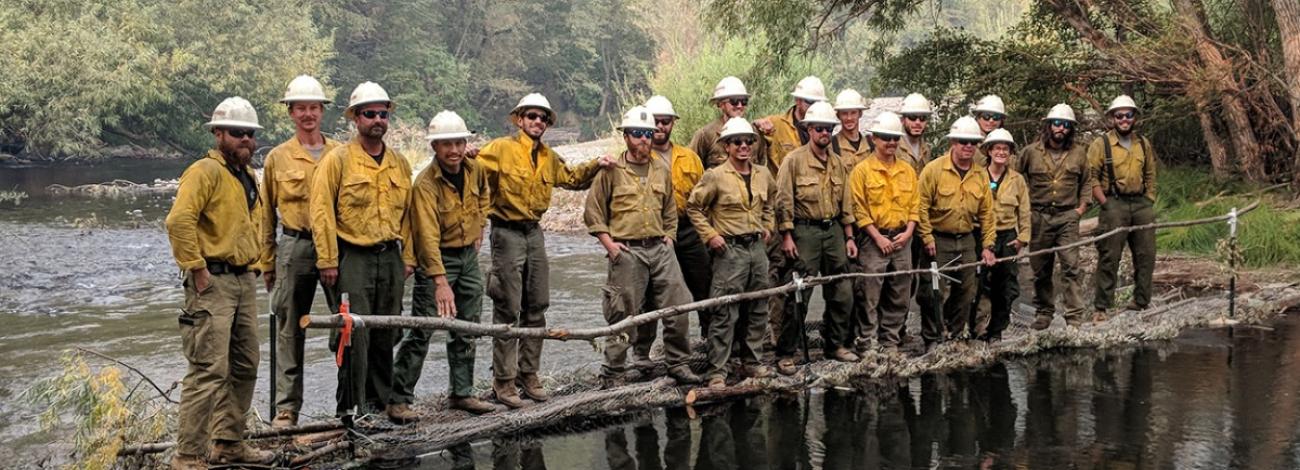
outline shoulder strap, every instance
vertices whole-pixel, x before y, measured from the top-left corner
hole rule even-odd
[[[839,154],[841,153],[841,147],[839,143],[839,136],[837,135],[831,139],[831,142],[834,153]]]
[[[1111,195],[1118,195],[1117,184],[1113,160],[1113,154],[1108,136],[1109,135],[1103,134],[1101,138],[1103,143],[1105,159],[1105,172],[1107,173],[1109,181],[1109,191]]]

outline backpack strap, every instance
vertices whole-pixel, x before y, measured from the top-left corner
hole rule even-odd
[[[1107,134],[1102,134],[1102,141],[1104,148],[1105,162],[1105,172],[1107,173],[1109,182],[1109,195],[1113,196],[1118,194],[1117,184],[1114,166],[1113,154],[1110,141]]]

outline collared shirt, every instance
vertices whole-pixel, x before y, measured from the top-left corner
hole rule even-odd
[[[1078,207],[1081,201],[1090,201],[1093,182],[1089,174],[1086,150],[1082,145],[1073,145],[1058,162],[1041,140],[1024,148],[1021,152],[1016,169],[1026,180],[1030,195],[1030,201],[1032,205],[1062,207]]]
[[[848,171],[840,157],[827,148],[827,157],[824,162],[815,156],[809,143],[786,155],[777,177],[776,219],[778,230],[787,231],[794,229],[794,219],[823,220],[838,219],[842,225],[850,225],[854,222],[852,194],[848,191]]]
[[[700,157],[702,163],[707,170],[728,161],[729,157],[722,143],[717,140],[726,121],[726,117],[721,117],[717,120],[712,121],[699,129],[693,136],[689,145],[690,149]],[[769,149],[766,143],[766,139],[758,138],[755,143],[755,147],[751,149],[751,164],[767,165]]]
[[[866,159],[871,155],[873,150],[870,138],[864,135],[859,134],[859,139],[857,149],[842,130],[833,137],[833,142],[837,148],[835,153],[838,153],[845,164],[846,169],[851,173],[858,164]]]
[[[527,222],[537,222],[550,207],[553,186],[576,191],[586,189],[600,168],[597,160],[575,165],[567,165],[561,157],[548,146],[520,131],[515,136],[495,139],[479,150],[477,160],[486,172],[493,199],[490,215],[506,221]]]
[[[924,243],[931,244],[935,242],[934,231],[952,234],[967,234],[972,232],[975,226],[994,219],[993,199],[989,186],[988,175],[984,168],[973,162],[964,177],[956,169],[949,154],[945,154],[928,163],[919,176],[920,199],[919,204],[919,233]],[[997,232],[984,229],[982,244],[983,248],[993,248]]]
[[[707,170],[688,200],[687,213],[703,240],[707,241],[716,236],[733,236],[753,234],[772,230],[774,225],[774,202],[777,196],[775,182],[770,171],[765,166],[751,165],[750,184],[748,189],[742,175],[729,162]]]
[[[1031,216],[1029,190],[1024,177],[1014,170],[1007,168],[993,195],[996,202],[995,207],[995,230],[999,231],[1013,229],[1017,231],[1017,239],[1026,246],[1031,240]]]
[[[263,172],[262,198],[265,208],[261,225],[261,237],[262,248],[261,263],[269,270],[274,269],[277,244],[277,223],[295,231],[311,231],[311,217],[309,207],[309,197],[317,161],[301,144],[295,136],[274,148],[266,157]],[[325,138],[322,155],[341,145],[338,141]]]
[[[590,234],[607,233],[616,240],[633,240],[667,236],[675,239],[677,227],[677,215],[672,188],[672,175],[661,159],[652,156],[646,164],[646,174],[643,178],[627,160],[627,152],[624,152],[613,166],[598,173],[586,198],[583,218]]]
[[[435,160],[417,176],[414,186],[410,213],[414,254],[423,273],[430,276],[445,274],[441,253],[442,248],[461,248],[470,246],[481,239],[491,201],[486,175],[477,162],[467,159],[460,164],[465,189],[459,192]]]
[[[1124,195],[1142,194],[1152,201],[1156,199],[1156,175],[1157,159],[1145,138],[1140,136],[1135,132],[1131,134],[1132,142],[1130,148],[1126,149],[1119,142],[1117,131],[1111,130],[1107,134],[1111,147],[1116,186],[1119,194]],[[1110,176],[1105,167],[1105,151],[1103,139],[1097,138],[1090,143],[1087,151],[1089,172],[1093,183],[1101,186],[1106,194],[1111,195]]]
[[[689,148],[672,143],[667,162],[671,168],[672,180],[672,188],[678,215],[684,215],[687,200],[691,191],[702,177],[704,170],[700,157]],[[654,151],[655,156],[659,156],[659,151]]]
[[[854,200],[854,211],[857,227],[864,228],[874,224],[878,230],[900,230],[906,228],[907,222],[919,222],[919,196],[917,175],[910,165],[895,158],[893,162],[887,165],[874,153],[856,167],[850,175],[850,187]]]
[[[338,267],[338,239],[357,246],[372,246],[391,241],[402,241],[403,260],[409,266],[415,265],[410,233],[411,228],[407,210],[410,201],[412,172],[409,162],[395,150],[386,146],[381,163],[376,163],[375,159],[364,150],[358,141],[354,140],[347,144],[336,148],[322,157],[316,169],[310,200],[312,219],[313,239],[317,253],[317,267],[323,269]]]
[[[202,158],[189,166],[180,178],[176,198],[165,220],[174,258],[182,270],[189,271],[207,267],[207,260],[221,261],[236,266],[249,266],[260,271],[259,260],[260,251],[259,228],[264,207],[260,200],[255,200],[251,208],[244,186],[229,168],[223,155],[213,148]]]
[[[765,137],[769,145],[769,150],[767,166],[774,172],[778,171],[785,157],[796,149],[807,144],[808,138],[806,131],[802,131],[798,128],[799,123],[794,116],[795,107],[793,106],[783,114],[768,116],[767,118],[773,125],[773,133]]]
[[[931,148],[923,138],[920,143],[920,151],[919,155],[914,155],[910,145],[907,141],[907,137],[902,137],[899,142],[896,153],[896,159],[905,162],[912,166],[915,172],[919,175],[927,164],[931,161]]]

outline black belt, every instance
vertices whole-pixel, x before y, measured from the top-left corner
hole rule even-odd
[[[398,251],[401,247],[400,241],[394,240],[385,241],[374,245],[365,246],[353,244],[340,239],[338,244],[342,247],[346,246],[351,249],[359,251],[366,251],[374,253],[381,253],[392,250],[393,251]]]
[[[1145,192],[1137,192],[1139,193],[1125,194],[1118,194],[1112,193],[1106,195],[1109,197],[1116,197],[1128,199],[1141,198],[1145,198]]]
[[[1051,215],[1054,215],[1065,212],[1068,210],[1075,210],[1076,206],[1063,206],[1041,205],[1031,205],[1032,210],[1035,212],[1039,212]]]
[[[284,235],[304,240],[313,240],[312,235],[310,231],[304,230],[297,230],[286,227],[282,227],[282,232]]]
[[[490,217],[493,227],[497,227],[520,231],[528,231],[539,227],[539,223],[536,221],[512,221],[506,220],[496,217]]]
[[[941,237],[956,240],[960,240],[972,234],[970,233],[952,233],[936,231],[932,231],[932,235],[937,237]]]
[[[835,225],[836,221],[833,219],[824,219],[820,220],[814,219],[802,219],[796,218],[793,222],[794,225],[811,226],[818,227],[824,229],[828,229]]]
[[[868,229],[860,228],[855,230],[855,238],[860,244],[864,244],[875,241],[871,239]],[[881,229],[877,226],[877,230],[884,238],[891,239],[907,230],[905,228],[891,229]]]
[[[649,237],[651,238],[619,240],[614,240],[618,243],[621,243],[630,247],[652,247],[660,244],[664,241],[662,237]]]
[[[728,236],[724,236],[724,240],[729,244],[748,245],[761,239],[761,234],[757,233],[752,233],[750,234]]]
[[[212,275],[223,275],[225,274],[240,275],[250,272],[248,266],[243,266],[233,265],[229,263],[219,261],[205,260],[208,272]]]
[[[444,247],[440,246],[440,252],[446,254],[453,254],[455,255],[462,254],[467,251],[471,251],[474,250],[474,245],[470,244],[462,247]]]

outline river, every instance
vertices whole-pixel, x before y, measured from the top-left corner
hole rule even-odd
[[[1103,353],[1078,352],[1025,359],[984,370],[927,376],[902,383],[871,384],[867,393],[831,390],[786,397],[763,397],[700,409],[701,419],[687,420],[682,409],[644,413],[625,425],[578,434],[503,439],[423,459],[426,467],[509,468],[641,468],[927,468],[946,467],[1039,468],[1063,465],[1087,468],[1300,468],[1297,434],[1300,384],[1288,371],[1300,361],[1300,324],[1289,318],[1271,332],[1253,329],[1191,332],[1170,343]],[[10,267],[0,272],[0,395],[0,461],[29,465],[41,461],[65,461],[66,435],[39,431],[38,410],[17,397],[35,381],[59,373],[59,357],[72,347],[87,347],[133,364],[165,387],[181,378],[185,369],[175,323],[182,299],[180,281],[161,222],[171,198],[85,199],[48,197],[42,188],[53,183],[72,185],[120,178],[138,182],[177,178],[185,162],[117,161],[95,166],[65,166],[0,169],[0,189],[20,188],[32,195],[18,206],[0,205],[0,257]],[[604,323],[598,307],[605,266],[598,246],[586,235],[548,234],[552,281],[551,325],[594,326]],[[332,412],[335,370],[323,330],[309,331],[305,415],[322,417]],[[595,369],[599,361],[587,343],[547,342],[543,375]],[[444,391],[447,378],[444,347],[434,346],[416,393],[425,395]],[[264,336],[254,410],[266,416],[268,353]],[[490,345],[482,341],[475,375],[480,383],[487,382]],[[269,319],[264,308],[260,320],[264,332]],[[258,305],[268,304],[264,291]]]

